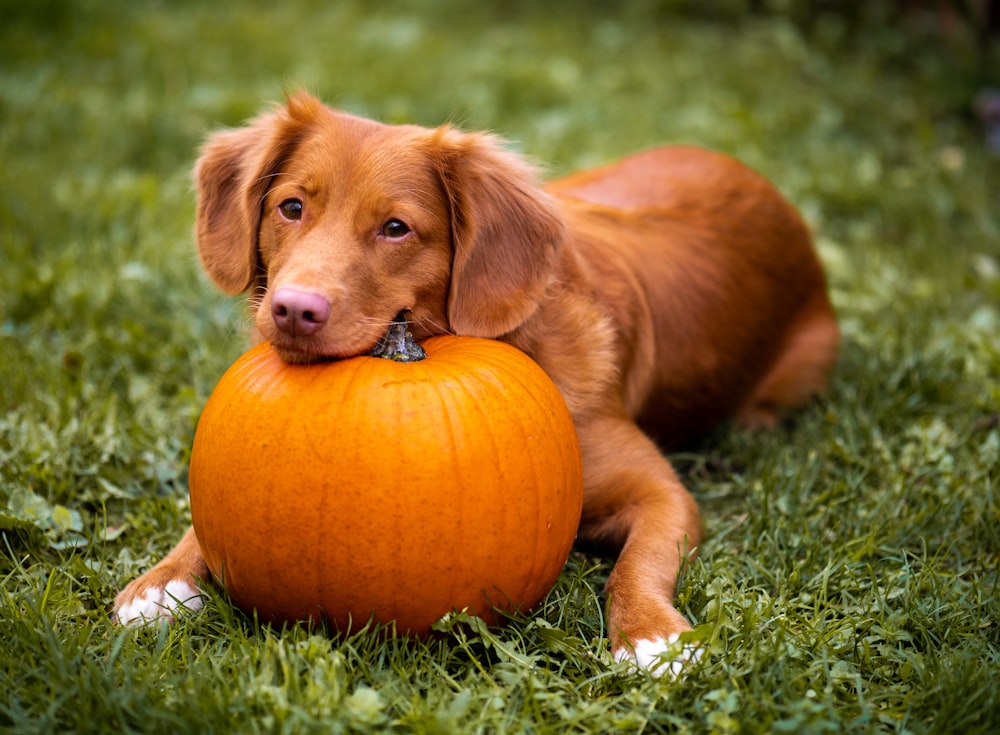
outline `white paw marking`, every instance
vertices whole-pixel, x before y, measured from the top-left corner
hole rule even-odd
[[[703,655],[703,649],[696,644],[691,643],[679,644],[679,634],[673,634],[666,638],[646,639],[638,640],[632,648],[624,647],[615,652],[614,657],[616,661],[629,663],[634,669],[647,671],[650,675],[657,678],[666,674],[673,678],[680,676],[688,664],[696,661]]]
[[[120,606],[115,612],[116,621],[125,625],[143,625],[155,622],[173,622],[175,617],[174,613],[181,607],[193,612],[201,609],[204,603],[203,598],[191,584],[182,580],[171,580],[164,588],[152,587],[146,590],[144,594]]]

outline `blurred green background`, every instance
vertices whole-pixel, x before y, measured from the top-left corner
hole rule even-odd
[[[1000,51],[982,2],[739,0],[368,1],[196,2],[188,0],[0,0],[0,625],[6,633],[0,663],[0,730],[17,732],[152,731],[592,731],[985,732],[998,720],[1000,515],[994,495],[1000,461],[1000,127]],[[427,648],[386,648],[375,638],[328,644],[304,631],[266,632],[216,600],[202,616],[145,637],[111,627],[107,612],[116,589],[171,548],[187,522],[186,464],[197,414],[220,374],[245,347],[243,302],[218,294],[200,272],[192,241],[194,204],[190,174],[201,140],[213,129],[238,124],[299,86],[335,105],[379,120],[493,130],[556,175],[666,142],[696,143],[735,155],[767,175],[804,213],[816,235],[844,332],[844,351],[829,396],[775,434],[754,438],[723,430],[704,447],[674,459],[703,506],[709,537],[679,588],[679,606],[713,641],[703,667],[683,683],[655,682],[608,672],[600,609],[607,562],[575,555],[552,597],[533,621],[471,640],[456,632]]]

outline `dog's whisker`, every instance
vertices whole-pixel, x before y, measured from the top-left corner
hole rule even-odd
[[[387,328],[395,322],[392,320],[387,320],[375,317],[362,316],[359,320],[362,324],[386,327]]]
[[[409,322],[423,327],[433,334],[446,334],[456,336],[453,330],[440,323],[436,320],[428,317],[423,318],[416,318]]]
[[[267,292],[265,287],[259,287],[248,293],[245,300],[248,307],[255,309],[260,307]]]
[[[260,307],[264,293],[263,289],[253,292],[249,292],[242,298],[234,301],[230,310],[232,312],[238,310],[238,317],[235,322],[240,324],[245,332],[252,330],[254,323],[254,316]]]

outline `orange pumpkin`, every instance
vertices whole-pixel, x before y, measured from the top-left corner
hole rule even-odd
[[[288,365],[265,343],[250,350],[225,373],[207,403],[197,426],[190,464],[189,482],[193,524],[210,571],[238,606],[271,621],[327,619],[339,630],[357,629],[372,618],[381,623],[395,622],[397,631],[423,635],[444,613],[465,608],[493,624],[499,621],[493,609],[527,611],[544,597],[563,567],[576,534],[582,503],[582,473],[579,448],[571,417],[558,390],[541,369],[518,349],[496,341],[445,336],[428,339],[424,361],[406,363],[366,356],[309,365]]]

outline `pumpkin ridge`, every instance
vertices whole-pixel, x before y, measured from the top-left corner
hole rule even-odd
[[[320,544],[327,535],[333,535],[331,524],[337,512],[331,510],[331,506],[335,505],[333,495],[338,491],[337,478],[328,473],[324,473],[324,491],[320,497],[315,526],[317,539]],[[323,618],[329,620],[337,616],[337,611],[326,610],[323,606],[325,600],[330,598],[328,590],[337,588],[337,582],[330,574],[338,565],[316,563],[314,599],[318,601],[318,609]],[[341,410],[344,402],[344,389],[338,389],[337,395],[328,395],[327,410],[337,413],[336,419],[331,419],[335,425],[340,425],[349,413]],[[333,451],[341,451],[338,445]]]
[[[368,378],[373,371],[372,361],[381,359],[365,356],[358,356],[337,362],[337,369],[346,374],[337,381],[338,391],[337,419],[338,437],[350,439],[370,433],[367,427],[367,412],[369,393],[365,388]],[[325,574],[325,588],[345,597],[343,609],[325,611],[328,617],[335,620],[346,619],[346,630],[354,630],[356,625],[365,626],[371,617],[372,611],[359,611],[354,589],[345,591],[344,569],[352,571],[350,582],[354,582],[364,564],[359,562],[357,549],[349,544],[337,543],[332,552],[336,561],[328,566],[337,572],[331,576]],[[331,492],[339,495],[336,504],[340,513],[356,515],[358,508],[364,506],[369,488],[358,488],[345,499],[349,489],[345,487],[342,478],[334,477],[332,481]],[[333,450],[341,457],[348,455],[346,447],[350,447],[350,464],[355,467],[367,465],[362,448],[348,441],[339,443]],[[340,523],[341,519],[329,512],[327,516],[331,523]],[[386,360],[385,365],[396,365],[400,364]],[[368,498],[369,502],[374,503],[374,499]],[[328,599],[325,594],[320,600]],[[350,418],[350,426],[345,425]]]
[[[281,538],[282,526],[278,521],[281,502],[275,502],[275,493],[270,476],[257,481],[266,483],[267,491],[259,496],[265,498],[271,507],[269,512],[265,514],[257,537]],[[267,389],[276,384],[281,384],[280,378],[284,363],[273,349],[263,354],[267,362],[260,362],[261,372],[251,372],[250,377],[263,379],[267,377]],[[284,570],[280,555],[263,555],[263,569],[257,572],[266,579],[280,582]],[[295,379],[289,382],[286,393],[282,398],[287,401],[290,396],[297,404],[303,387],[301,379],[304,373],[292,373]],[[297,434],[298,431],[289,432],[289,423],[295,423],[299,414],[286,412],[279,415],[282,421],[282,426],[271,424],[275,432],[285,432]],[[255,421],[274,421],[276,417],[265,415],[254,416]],[[261,403],[257,403],[252,406],[259,412],[263,407]],[[269,600],[268,605],[281,604],[278,600]],[[255,383],[258,395],[267,395],[267,392],[261,392]],[[240,585],[242,580],[233,580],[233,586]],[[234,508],[229,512],[239,512]]]
[[[518,352],[517,357],[529,361],[539,369],[534,375],[522,369],[514,369],[513,364],[522,360],[516,359],[513,353],[504,356],[510,363],[509,376],[518,388],[534,398],[545,419],[545,425],[540,431],[558,439],[565,436],[565,423],[574,424],[565,405],[556,403],[556,398],[562,399],[561,393],[548,376],[528,354],[511,347]],[[582,510],[582,495],[576,509],[565,507],[566,489],[571,483],[571,478],[564,478],[563,486],[559,489],[559,518],[549,520],[543,512],[541,492],[555,493],[556,489],[545,485],[542,479],[550,475],[542,469],[553,461],[544,456],[539,443],[532,445],[532,468],[535,474],[538,493],[533,494],[534,516],[539,527],[545,526],[554,534],[558,529],[551,528],[560,520],[575,514],[573,522],[574,540],[576,535]],[[582,485],[582,465],[578,447],[575,451],[566,441],[555,441],[559,467],[580,469],[579,481]],[[537,535],[532,538],[536,550],[532,555],[533,564],[532,577],[543,575],[554,577],[545,581],[550,586],[554,584],[566,562],[564,558],[554,574],[537,551],[540,541]],[[517,403],[517,414],[527,436],[528,430],[522,404]],[[550,387],[555,391],[543,390]]]
[[[489,442],[488,446],[478,446],[475,474],[464,484],[472,499],[486,490],[503,496],[510,483],[509,473],[505,472],[506,454],[497,439],[498,421],[510,422],[509,416],[499,416],[488,410],[497,404],[503,405],[504,392],[497,371],[504,371],[489,360],[479,345],[486,340],[479,340],[473,345],[461,345],[464,349],[450,350],[448,356],[453,363],[450,367],[450,375],[462,390],[462,404],[459,411],[453,400],[449,401],[449,415],[453,418],[457,417],[460,426],[488,427],[489,431],[482,432],[480,438]],[[499,588],[507,581],[495,576],[491,579],[483,579],[481,588],[469,591],[477,601],[474,613],[490,622],[497,619],[494,607],[500,610],[509,609],[513,591]],[[477,555],[469,552],[482,546],[481,539],[470,539],[457,551],[464,562],[462,579],[468,579],[469,559],[475,559]],[[499,530],[493,525],[493,537],[506,538],[521,531],[506,524]],[[507,567],[500,559],[492,559],[491,568],[495,571]],[[462,448],[456,446],[456,452],[461,453]],[[487,483],[483,479],[486,475],[490,478]]]
[[[455,590],[456,586],[454,580],[465,576],[466,572],[462,551],[468,542],[467,534],[468,508],[464,494],[460,492],[453,494],[452,502],[458,507],[458,524],[461,529],[458,546],[453,555],[457,569],[453,568],[452,573],[448,578],[448,598],[456,598]],[[456,456],[458,441],[454,419],[455,409],[451,394],[453,389],[448,387],[444,381],[433,381],[435,393],[443,408],[442,417],[447,423],[447,428],[442,430],[442,434],[448,439],[448,447],[441,447],[441,456],[448,457]],[[429,352],[429,359],[433,359],[433,354]]]
[[[545,491],[538,444],[528,441],[530,430],[524,414],[524,404],[516,403],[514,412],[518,418],[528,451],[534,476],[534,487]],[[527,385],[529,375],[523,371],[514,368],[514,362],[523,362],[512,355],[503,357],[509,362],[508,371],[512,382],[534,399],[536,406],[541,406],[547,393],[538,390],[538,379],[530,375],[532,385]],[[531,560],[531,569],[529,574],[524,577],[522,589],[516,592],[516,599],[524,599],[526,593],[533,585],[533,581],[542,576],[548,576],[545,561],[539,554],[540,541],[538,535],[531,535],[532,548],[530,556]],[[532,517],[536,520],[537,525],[542,526],[546,520],[542,511],[540,492],[531,493],[531,501],[533,505]],[[546,428],[549,432],[553,431],[550,413],[546,405],[545,415],[548,422]],[[516,357],[523,357],[535,364],[527,354],[522,353]],[[555,580],[547,580],[550,585]]]
[[[489,368],[489,379],[484,382],[491,394],[491,402],[504,403],[503,398],[510,390],[512,384],[521,386],[528,402],[515,402],[507,406],[509,412],[503,419],[517,427],[519,456],[529,455],[531,459],[532,487],[538,487],[540,481],[538,462],[529,440],[529,432],[524,412],[538,403],[537,393],[526,388],[521,377],[523,373],[523,353],[514,353],[506,349],[502,351],[490,351],[489,360],[483,360],[483,368]],[[490,599],[490,603],[499,609],[509,612],[514,611],[515,601],[523,600],[534,585],[534,581],[538,576],[538,554],[539,544],[537,535],[528,533],[525,537],[531,542],[530,550],[527,556],[530,560],[531,568],[519,576],[515,583],[520,586],[516,589],[495,587],[493,592],[502,596],[502,599]],[[539,497],[537,493],[530,493],[530,500],[536,511],[529,514],[524,513],[524,504],[528,500],[522,496],[519,516],[539,517]],[[498,445],[496,455],[500,465],[504,466],[509,459]],[[505,475],[502,479],[502,488],[508,492],[515,479]],[[512,532],[521,532],[519,527]],[[510,535],[505,529],[504,536]],[[518,477],[516,481],[520,482],[522,478]]]
[[[217,419],[224,426],[239,427],[245,420],[245,410],[238,403],[239,394],[232,390],[219,393],[218,386],[231,378],[238,383],[238,387],[257,392],[257,386],[265,380],[264,374],[270,370],[270,355],[266,345],[257,345],[221,375],[202,411],[198,424],[207,423]],[[218,496],[214,500],[214,508],[223,512],[208,512],[208,520],[213,524],[210,532],[203,527],[202,536],[225,538],[232,526],[233,508],[239,501],[223,487]],[[210,554],[204,541],[199,540],[200,544],[209,558],[209,564],[213,575],[224,587],[229,574],[228,556],[222,550],[212,548]],[[210,474],[218,471],[217,463],[222,460],[213,454],[212,462],[205,470]],[[200,473],[188,472],[189,495],[192,484],[197,483]],[[199,508],[197,502],[192,502],[192,514],[193,520]],[[195,441],[191,456],[198,450],[199,442]],[[252,378],[252,386],[248,385],[248,378]],[[193,462],[196,468],[200,466],[198,462]],[[233,444],[237,449],[241,448],[239,444]]]
[[[386,382],[381,388],[396,391],[400,397],[392,401],[397,408],[393,429],[400,449],[400,474],[404,475],[409,468],[416,467],[420,469],[420,477],[414,480],[423,487],[431,482],[426,476],[428,460],[430,456],[451,457],[456,444],[452,426],[445,433],[441,426],[434,426],[434,432],[412,437],[406,427],[412,422],[411,415],[416,412],[419,416],[418,426],[425,431],[429,427],[423,419],[438,413],[428,398],[440,398],[438,390],[428,390],[438,382],[428,375],[428,365],[435,357],[427,351],[425,359],[409,362],[397,362],[390,372],[400,374],[401,378]],[[426,594],[427,585],[419,584],[420,575],[428,574],[429,558],[417,569],[409,568],[411,564],[399,564],[397,575],[404,581],[402,586],[394,588],[392,593],[393,605],[404,610],[412,601],[409,596],[413,593],[415,584],[421,595]],[[433,559],[433,541],[420,552]],[[403,630],[428,625],[420,621],[403,626]],[[401,559],[406,557],[405,550],[401,548],[392,558]],[[441,446],[443,433],[451,442],[447,449]],[[450,502],[446,497],[439,502]]]

